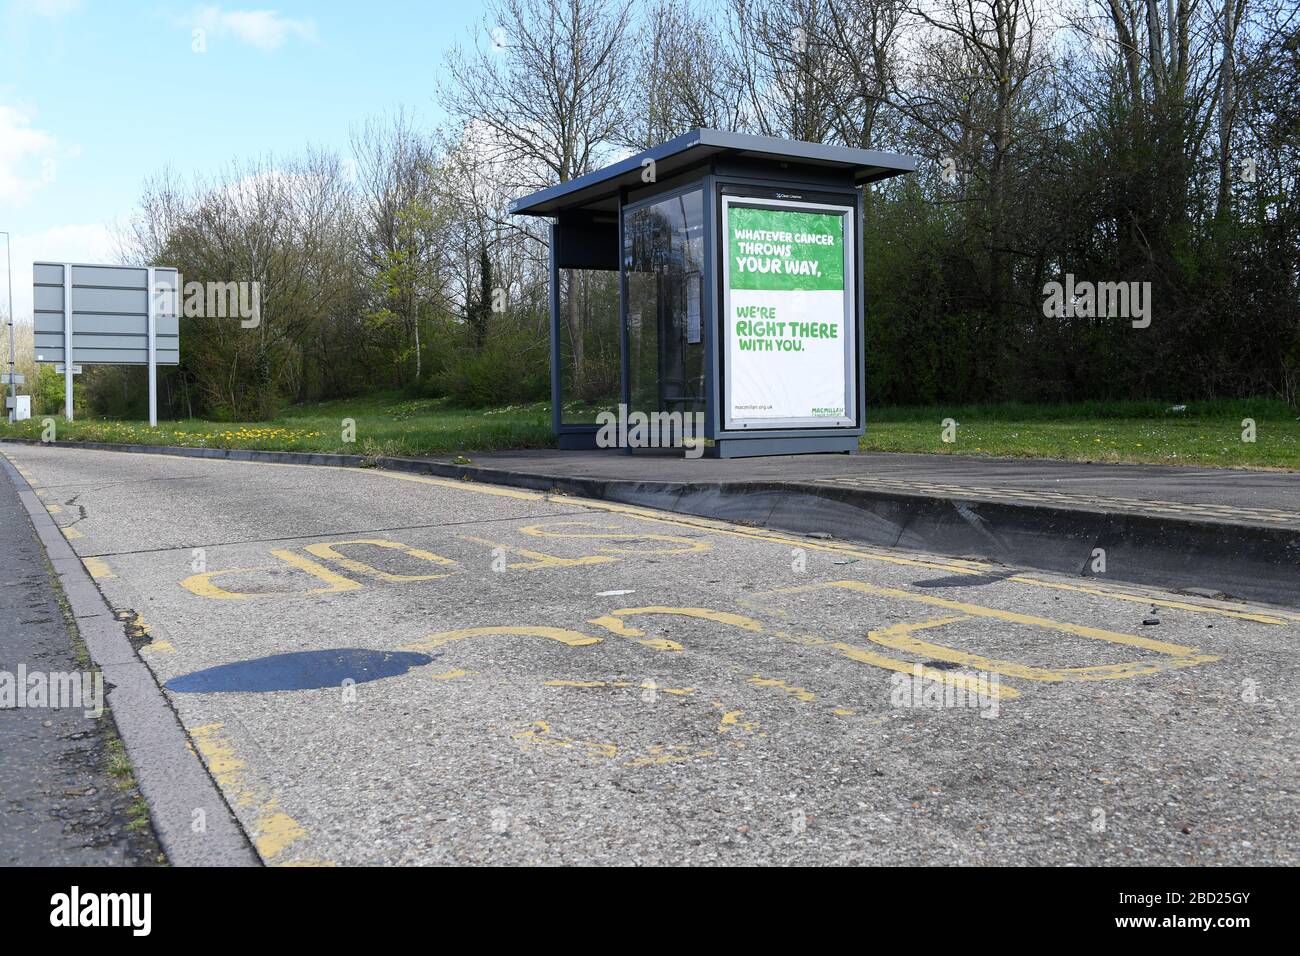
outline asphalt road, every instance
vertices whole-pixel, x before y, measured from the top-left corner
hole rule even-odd
[[[1298,614],[904,552],[892,552],[604,503],[393,472],[247,463],[9,445],[3,449],[40,494],[132,635],[263,859],[269,863],[916,863],[1295,864]]]

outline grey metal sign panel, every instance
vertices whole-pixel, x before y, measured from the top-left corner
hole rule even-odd
[[[61,362],[64,358],[65,321],[70,318],[73,360],[78,364],[148,364],[148,313],[149,309],[148,268],[138,267],[71,264],[71,315],[65,316],[65,267],[56,263],[35,263],[33,273],[35,350],[41,363]],[[179,363],[178,272],[174,268],[160,267],[154,269],[155,285],[171,291],[155,298],[155,354],[157,364],[171,365]]]
[[[73,287],[89,287],[134,289],[147,290],[147,269],[135,267],[114,267],[73,265],[72,270]]]
[[[73,337],[83,334],[121,334],[137,336],[143,339],[147,334],[147,317],[73,313]],[[61,337],[63,333],[63,313],[38,312],[35,317],[34,332],[38,335],[47,334]],[[156,334],[160,339],[166,336],[176,337],[179,333],[179,317],[161,315],[155,317]]]
[[[63,310],[63,286],[48,286],[36,284],[33,290],[34,294],[33,307],[38,312],[45,312],[58,313],[61,317]]]
[[[148,302],[148,292],[144,289],[112,289],[96,287],[82,287],[74,284],[72,291],[72,304],[74,313],[94,313],[135,316],[147,316]]]
[[[74,346],[75,365],[100,364],[147,365],[147,356],[143,361],[139,357],[139,351],[134,349],[81,349]],[[55,364],[64,362],[63,352],[61,348],[37,348],[37,354],[43,357],[37,360],[44,364]],[[179,352],[174,349],[166,349],[159,347],[157,351],[157,365],[179,364]]]

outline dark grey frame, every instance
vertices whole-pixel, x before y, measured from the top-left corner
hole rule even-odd
[[[724,350],[715,346],[711,366],[710,405],[707,435],[715,441],[714,455],[722,458],[799,453],[855,453],[865,430],[865,338],[863,263],[863,196],[861,190],[847,188],[842,180],[801,175],[770,178],[746,172],[737,176],[724,169],[711,176],[713,197],[710,207],[715,221],[707,239],[713,243],[710,272],[714,287],[710,302],[713,311],[712,340],[718,346],[726,333],[723,313],[721,207],[725,189],[739,190],[727,194],[765,198],[765,192],[783,192],[790,201],[803,201],[808,193],[816,194],[817,201],[833,200],[844,206],[853,208],[853,255],[855,277],[851,293],[853,300],[855,377],[857,382],[853,426],[805,426],[765,429],[726,429],[722,405],[725,373]]]

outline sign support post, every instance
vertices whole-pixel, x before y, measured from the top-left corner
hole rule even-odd
[[[14,340],[14,322],[12,288],[12,265],[11,248],[12,240],[9,232],[0,232],[6,238],[7,272],[7,295],[6,300],[8,324],[9,365],[10,404],[12,408],[9,417],[11,424],[17,420],[16,365],[16,356]]]
[[[156,341],[155,267],[148,267],[147,322],[148,356],[148,399],[150,428],[157,428],[157,364]]]
[[[72,422],[74,418],[73,397],[73,387],[74,377],[73,373],[72,320],[73,305],[72,300],[72,265],[64,262],[63,267],[64,288],[63,295],[64,319],[64,344],[65,396],[65,417],[68,422]]]

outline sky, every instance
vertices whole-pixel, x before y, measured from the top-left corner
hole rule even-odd
[[[13,234],[13,308],[19,323],[30,319],[32,261],[114,262],[113,227],[131,216],[146,178],[170,165],[183,179],[215,173],[241,158],[294,155],[309,145],[346,151],[351,129],[402,106],[430,128],[444,118],[435,100],[445,49],[488,29],[482,0],[365,0],[244,0],[231,4],[175,4],[145,0],[0,0],[0,230]],[[0,285],[0,313],[8,310]]]

